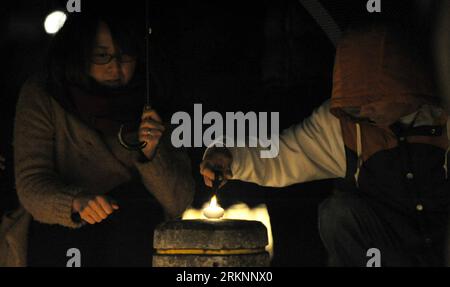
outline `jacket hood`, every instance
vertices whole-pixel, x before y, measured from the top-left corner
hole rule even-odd
[[[434,95],[431,82],[418,56],[412,52],[412,46],[408,47],[398,34],[384,27],[374,27],[361,31],[351,30],[343,37],[338,46],[334,65],[333,84],[331,104],[331,112],[338,117],[343,117],[342,107],[357,107],[377,101],[387,101],[399,104],[419,99],[424,102],[433,102]]]

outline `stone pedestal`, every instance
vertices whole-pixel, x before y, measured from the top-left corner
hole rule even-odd
[[[153,266],[158,267],[266,267],[270,265],[270,261],[269,254],[264,250],[268,243],[267,230],[263,224],[257,221],[235,220],[178,220],[165,222],[156,228],[154,235],[154,248],[156,249],[153,259]]]

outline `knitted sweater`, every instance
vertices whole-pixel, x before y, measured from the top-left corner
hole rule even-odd
[[[141,161],[139,152],[124,151],[110,139],[103,138],[99,133],[62,108],[46,91],[42,83],[36,79],[30,79],[24,84],[19,97],[16,112],[14,139],[15,171],[17,192],[21,203],[26,212],[18,212],[20,218],[14,218],[0,229],[0,265],[4,264],[23,265],[26,257],[26,239],[27,221],[22,218],[31,215],[35,220],[49,224],[57,224],[77,229],[82,225],[72,219],[72,201],[77,194],[84,192],[95,194],[103,194],[132,179],[132,174],[137,172],[146,188],[160,203],[169,217],[179,217],[192,200],[194,191],[194,184],[191,176],[190,161],[186,154],[171,147],[167,136],[163,136],[157,152],[152,161]],[[7,245],[11,248],[16,245],[19,251],[9,253],[3,248]],[[15,261],[4,256],[13,256],[20,258]],[[8,244],[4,244],[5,237]],[[16,236],[11,236],[11,231]]]

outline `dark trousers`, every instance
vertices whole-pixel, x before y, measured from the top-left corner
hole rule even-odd
[[[66,255],[68,249],[77,248],[81,255],[81,267],[151,267],[153,251],[153,233],[156,226],[164,220],[163,210],[157,201],[142,186],[128,184],[120,187],[108,194],[118,202],[120,209],[116,211],[105,220],[93,225],[86,225],[76,230],[58,225],[43,224],[33,220],[29,229],[28,266],[65,267],[67,262],[71,257]]]
[[[343,192],[339,191],[323,202],[319,208],[319,233],[328,252],[330,266],[366,266],[367,262],[372,258],[373,254],[366,254],[370,248],[377,248],[380,252],[381,266],[444,266],[445,249],[446,223],[448,218],[447,214],[439,214],[427,215],[428,231],[425,235],[420,228],[415,215],[400,212],[391,207],[378,203],[360,192]]]

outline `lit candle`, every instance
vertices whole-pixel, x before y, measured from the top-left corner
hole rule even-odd
[[[203,210],[203,214],[206,218],[211,219],[220,219],[224,214],[224,209],[220,207],[217,203],[217,199],[215,195],[214,195],[211,200],[209,206],[207,207]]]

